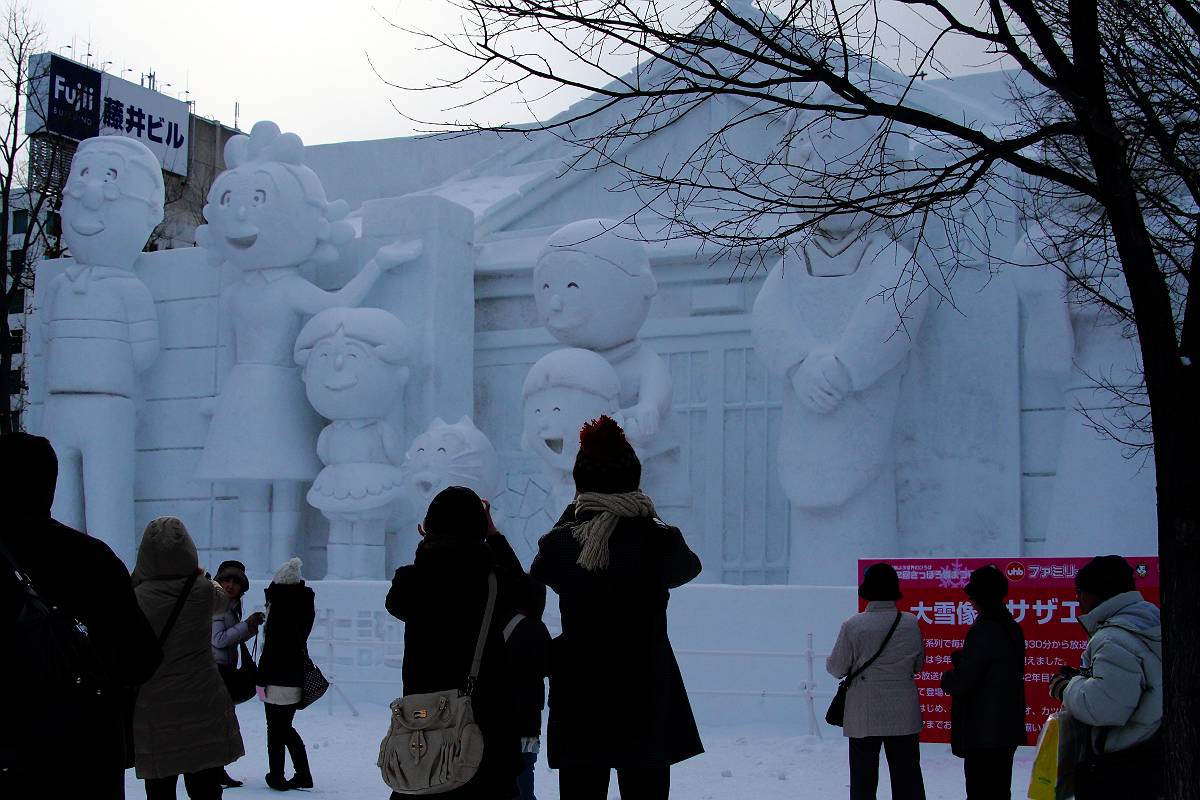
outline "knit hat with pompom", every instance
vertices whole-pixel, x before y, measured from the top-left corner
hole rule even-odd
[[[278,584],[298,584],[302,582],[301,571],[302,563],[301,559],[297,557],[293,557],[282,564],[273,576],[272,582]]]
[[[577,491],[583,493],[619,494],[637,491],[640,485],[641,463],[618,423],[605,415],[584,424],[580,432],[580,448],[572,471]]]

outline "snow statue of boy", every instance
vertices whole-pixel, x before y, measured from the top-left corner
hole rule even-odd
[[[751,312],[755,349],[768,368],[787,382],[777,460],[781,483],[792,504],[793,541],[790,578],[793,583],[851,583],[855,578],[857,558],[898,553],[896,484],[893,463],[893,424],[908,353],[929,306],[929,292],[908,248],[874,226],[865,212],[835,215],[820,222],[810,238],[772,267]],[[792,161],[800,170],[829,175],[853,169],[879,131],[868,119],[838,119],[813,123],[792,142]]]
[[[159,351],[158,320],[150,291],[133,273],[134,263],[163,215],[164,187],[160,165],[150,150],[137,140],[104,135],[81,142],[73,159],[62,202],[62,232],[73,262],[50,282],[41,313],[45,351],[46,398],[42,429],[58,455],[60,467],[52,514],[59,520],[106,542],[128,564],[134,556],[134,474],[135,400],[140,396],[138,376],[154,363]]]
[[[330,520],[327,579],[383,579],[385,575],[385,524],[395,516],[403,488],[399,465],[403,456],[399,435],[385,419],[398,405],[409,375],[408,360],[412,341],[405,325],[392,314],[377,308],[332,308],[318,313],[302,328],[295,345],[294,360],[300,365],[308,399],[317,411],[332,422],[320,432],[315,449],[324,466],[307,495],[308,502]]]
[[[579,447],[579,431],[584,423],[601,415],[612,415],[618,409],[621,386],[617,373],[605,358],[592,351],[578,348],[565,348],[546,354],[532,366],[523,384],[523,423],[522,446],[539,457],[550,480],[554,519],[574,500],[575,489],[572,472]]]
[[[630,440],[643,452],[663,426],[671,409],[672,387],[670,373],[664,360],[638,338],[658,288],[643,243],[622,235],[618,221],[609,219],[585,219],[568,224],[551,235],[540,252],[534,271],[534,295],[540,320],[559,342],[570,347],[592,350],[606,358],[620,378],[620,421]]]
[[[310,283],[299,273],[302,265],[335,261],[338,247],[353,238],[344,201],[328,202],[319,178],[304,162],[303,143],[294,133],[282,133],[274,122],[257,122],[249,135],[234,136],[225,146],[225,160],[230,168],[213,181],[203,213],[208,224],[197,229],[197,241],[207,248],[211,264],[229,263],[240,270],[240,278],[222,289],[222,331],[219,396],[196,475],[201,479],[232,482],[239,497],[242,559],[251,575],[267,575],[271,566],[297,554],[300,527],[302,483],[313,479],[321,468],[314,451],[320,422],[309,407],[293,356],[293,344],[306,317],[330,308],[359,305],[381,274],[416,256],[413,246],[393,245],[385,248],[339,291],[327,292]]]
[[[453,485],[466,486],[483,499],[492,499],[499,493],[501,472],[497,452],[487,436],[480,431],[468,416],[463,416],[457,423],[449,424],[440,418],[434,419],[427,430],[417,436],[407,450],[402,468],[408,511],[406,520],[401,525],[391,555],[395,564],[410,560],[419,539],[415,526],[423,518],[431,500],[444,489]]]

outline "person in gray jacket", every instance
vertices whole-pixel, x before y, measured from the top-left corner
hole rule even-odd
[[[212,620],[212,648],[213,656],[227,688],[237,671],[240,645],[255,637],[265,618],[263,612],[255,612],[242,621],[242,597],[248,590],[250,585],[243,565],[240,561],[230,560],[221,563],[214,578],[229,598],[229,605],[224,611],[214,614]],[[243,782],[233,778],[224,770],[221,781],[226,788],[236,788],[242,786]]]
[[[867,601],[866,610],[844,621],[826,665],[828,673],[840,679],[858,669],[880,650],[878,658],[848,685],[844,718],[844,735],[849,738],[850,800],[875,800],[881,747],[886,753],[894,800],[925,800],[918,736],[923,724],[915,678],[924,663],[924,644],[915,615],[897,610],[896,603],[901,597],[897,572],[889,565],[881,562],[868,567],[858,594]],[[881,652],[880,646],[895,622],[896,630]]]
[[[1090,726],[1091,752],[1075,771],[1076,800],[1098,800],[1159,797],[1163,793],[1161,729],[1163,701],[1162,638],[1159,608],[1144,599],[1135,586],[1133,569],[1120,555],[1098,556],[1079,571],[1075,579],[1081,623],[1090,636],[1078,673],[1066,668],[1052,680],[1050,690],[1073,719]]]

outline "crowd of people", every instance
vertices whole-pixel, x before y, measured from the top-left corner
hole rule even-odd
[[[614,770],[623,800],[666,800],[673,766],[704,751],[667,631],[668,592],[698,577],[702,566],[678,529],[663,522],[641,487],[641,463],[617,423],[605,416],[584,426],[573,474],[577,492],[526,571],[492,518],[489,503],[465,487],[450,487],[434,497],[424,516],[414,562],[397,570],[386,598],[386,610],[404,623],[403,691],[405,698],[435,696],[452,686],[471,701],[471,740],[445,751],[465,778],[440,796],[453,800],[533,800],[548,676],[550,690],[546,748],[563,800],[605,800]],[[312,663],[306,645],[315,620],[315,593],[303,580],[298,557],[283,563],[265,590],[266,610],[243,616],[242,600],[251,585],[242,563],[227,560],[209,575],[183,522],[173,516],[154,519],[144,530],[132,575],[106,545],[50,518],[58,462],[47,440],[24,433],[0,438],[3,464],[21,466],[2,487],[11,523],[0,536],[0,614],[13,655],[0,660],[3,684],[13,690],[11,725],[0,726],[0,794],[6,797],[124,798],[124,770],[134,768],[149,800],[175,797],[180,775],[190,799],[209,800],[240,784],[226,769],[246,753],[235,706],[257,695],[266,713],[267,786],[282,791],[315,786],[303,740],[292,723],[308,699]],[[1079,668],[1064,667],[1050,687],[1085,740],[1073,770],[1078,800],[1159,796],[1163,675],[1158,609],[1140,596],[1128,563],[1116,556],[1094,558],[1076,577],[1082,623],[1090,637]],[[875,798],[883,750],[895,800],[925,800],[918,738],[923,724],[916,679],[925,659],[916,616],[897,608],[901,583],[890,564],[869,566],[858,591],[867,607],[843,623],[826,668],[845,685],[843,727],[849,740],[850,800]],[[1009,581],[998,568],[989,565],[973,572],[964,590],[978,614],[941,684],[952,703],[952,751],[963,759],[967,800],[1010,797],[1014,752],[1025,741],[1025,637],[1005,605]],[[438,741],[419,710],[407,747],[418,761]],[[553,642],[541,619],[548,588],[558,595],[563,630]]]

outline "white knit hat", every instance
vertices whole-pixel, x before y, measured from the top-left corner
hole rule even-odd
[[[297,557],[293,557],[282,564],[276,572],[272,580],[277,584],[297,584],[302,581],[301,572],[302,563],[301,559]]]

